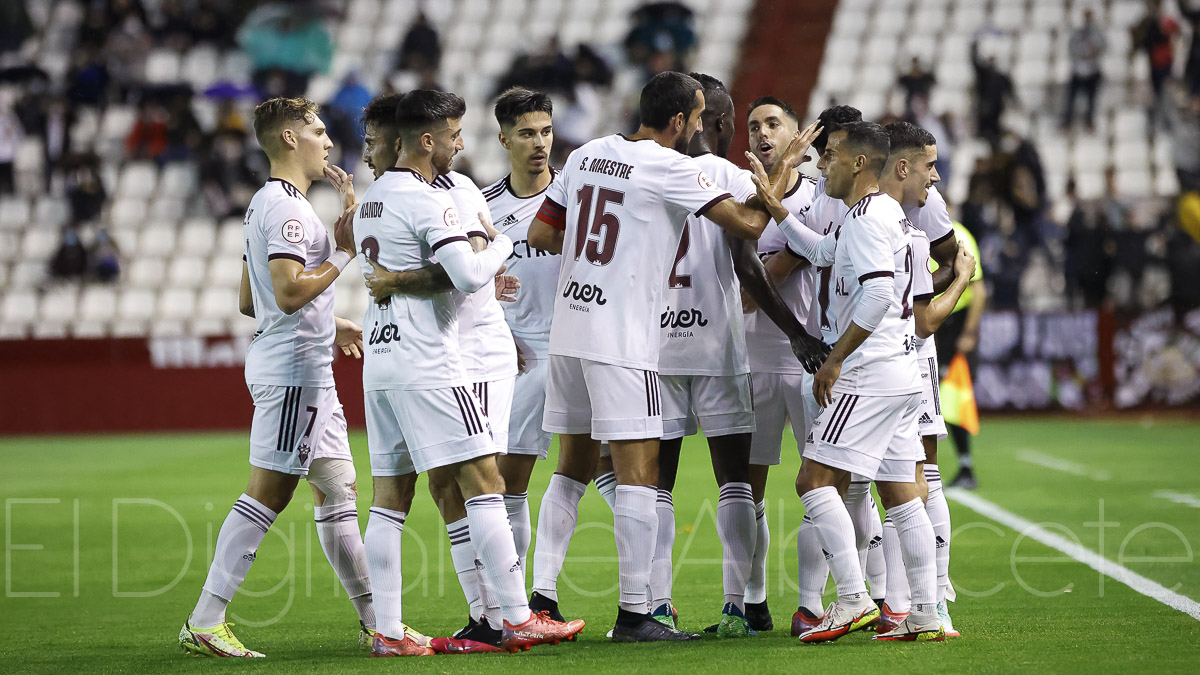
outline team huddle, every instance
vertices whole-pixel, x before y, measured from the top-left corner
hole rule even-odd
[[[620,606],[609,637],[616,642],[691,641],[702,636],[679,629],[672,598],[675,481],[683,438],[704,430],[719,491],[717,511],[724,604],[709,633],[742,639],[775,627],[765,599],[769,531],[764,495],[769,466],[778,464],[789,420],[804,459],[795,485],[806,512],[798,537],[800,595],[790,632],[802,642],[826,642],[869,627],[884,641],[928,641],[955,635],[947,610],[950,522],[936,461],[936,441],[946,435],[938,404],[938,365],[932,337],[971,279],[976,261],[958,243],[937,183],[935,138],[912,123],[873,124],[847,105],[830,108],[805,129],[785,101],[762,96],[748,108],[749,172],[725,159],[735,131],[735,108],[723,83],[707,75],[663,72],[641,90],[639,130],[592,140],[571,153],[560,171],[550,167],[553,104],[546,94],[516,87],[502,94],[493,108],[512,173],[482,190],[453,167],[467,105],[455,94],[426,90],[379,96],[363,110],[364,159],[376,180],[356,196],[352,177],[326,161],[331,144],[315,105],[305,99],[270,99],[254,110],[254,133],[271,162],[271,177],[246,210],[241,311],[258,322],[246,359],[246,380],[254,401],[249,483],[221,527],[202,595],[178,636],[185,653],[260,658],[233,635],[224,616],[270,526],[304,477],[313,491],[318,539],[360,618],[359,643],[375,657],[512,651],[575,640],[586,624],[564,618],[556,589],[586,487],[592,481],[613,510]],[[451,558],[468,606],[468,623],[451,637],[429,637],[403,623],[401,543],[418,473],[424,473],[449,537]],[[359,534],[355,471],[332,369],[333,348],[363,359],[363,387],[373,492],[365,536]],[[372,298],[361,325],[333,315],[333,282],[356,257]],[[558,465],[540,502],[531,589],[526,589],[526,561],[534,531],[526,491],[537,460],[546,458],[554,433],[559,437]],[[339,190],[345,208],[330,236],[304,195],[323,177]],[[818,157],[819,181],[798,172],[811,146]],[[838,598],[825,607],[821,597],[832,574]],[[873,482],[888,516],[881,522],[870,488]]]

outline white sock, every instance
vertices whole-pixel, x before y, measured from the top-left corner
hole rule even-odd
[[[647,591],[650,580],[658,521],[655,507],[657,494],[656,488],[640,485],[617,485],[614,518],[615,537],[618,556],[619,596],[619,607],[631,612],[644,613],[649,600]]]
[[[828,580],[829,572],[827,559],[828,555],[822,548],[816,528],[810,517],[806,513],[797,534],[798,574],[798,606],[806,609],[815,616],[819,617],[825,614],[822,597]]]
[[[672,576],[673,572],[672,551],[675,539],[675,518],[672,495],[670,491],[658,489],[655,510],[657,521],[656,542],[650,577],[650,609],[656,609],[664,603],[670,603],[672,595]]]
[[[484,494],[465,501],[467,517],[477,558],[482,564],[482,576],[489,592],[493,594],[504,620],[515,626],[528,621],[530,614],[525,594],[524,571],[516,552],[503,498],[497,494]]]
[[[806,511],[815,525],[823,548],[829,554],[828,563],[838,589],[838,595],[849,607],[857,607],[869,602],[862,571],[854,544],[854,528],[847,509],[835,487],[827,486],[812,490],[801,496]]]
[[[540,506],[533,565],[534,570],[532,590],[552,600],[558,600],[556,585],[578,517],[578,506],[587,486],[557,473],[552,475]]]
[[[594,482],[598,491],[611,510],[615,509],[616,487],[617,487],[616,478],[614,472],[610,471],[595,477]]]
[[[476,554],[474,545],[471,540],[468,518],[463,518],[445,526],[451,543],[450,550],[453,565],[465,598],[469,606],[469,612],[472,619],[478,621],[484,616],[484,605],[479,576],[476,566]]]
[[[896,527],[913,600],[911,612],[915,619],[923,623],[936,620],[937,584],[933,527],[926,512],[924,503],[918,498],[887,510]]]
[[[234,503],[219,532],[215,547],[214,556],[201,596],[190,618],[194,626],[207,628],[225,622],[225,609],[240,587],[256,556],[256,551],[278,514],[243,493]]]
[[[757,528],[757,508],[753,499],[750,484],[741,482],[729,482],[720,488],[716,514],[718,534],[722,544],[723,562],[723,586],[726,603],[732,603],[744,614],[745,592],[752,567],[758,533]]]
[[[314,518],[319,540],[327,558],[356,609],[362,622],[369,628],[375,629],[375,617],[370,596],[371,590],[362,536],[359,530],[358,515],[355,502],[350,501],[337,504],[329,504],[314,507]]]
[[[755,505],[756,531],[754,548],[752,553],[749,579],[746,586],[744,601],[755,604],[765,602],[766,598],[767,572],[767,556],[769,551],[770,541],[769,523],[767,518],[764,499]]]
[[[394,639],[401,639],[404,635],[401,598],[403,585],[401,558],[401,542],[406,513],[379,507],[370,507],[364,544],[367,565],[373,584],[373,595],[377,617],[376,630],[384,636]]]
[[[505,494],[503,497],[513,535],[515,548],[524,570],[532,534],[530,514],[529,510],[527,492],[511,494]]]
[[[885,601],[890,611],[899,614],[907,613],[911,608],[911,599],[909,583],[904,564],[899,538],[892,518],[888,516],[884,521],[883,530],[883,550],[886,563],[888,580]]]
[[[863,573],[873,598],[883,598],[886,590],[886,566],[882,558],[882,552],[877,549],[882,543],[882,525],[876,504],[871,494],[871,483],[866,481],[860,482],[852,481],[848,487],[845,498],[846,505],[855,529],[856,545]],[[873,560],[871,555],[872,543],[878,551]]]
[[[950,586],[948,572],[950,556],[951,530],[950,512],[942,488],[942,482],[938,465],[934,464],[924,464],[924,470],[929,492],[926,502],[926,511],[933,527],[935,539],[935,557],[938,589],[937,600],[940,604],[945,598],[947,590]]]

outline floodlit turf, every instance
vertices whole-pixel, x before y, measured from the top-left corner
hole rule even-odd
[[[850,668],[890,673],[1117,670],[1193,672],[1200,653],[1200,623],[955,504],[952,576],[960,592],[952,614],[964,637],[941,644],[873,644],[859,633],[831,645],[805,646],[787,636],[794,608],[795,536],[803,511],[791,485],[799,462],[793,446],[785,449],[785,464],[773,471],[768,495],[772,537],[769,600],[778,628],[755,639],[672,645],[613,645],[603,638],[615,615],[616,575],[610,512],[593,489],[589,489],[560,587],[562,610],[589,623],[580,641],[512,656],[433,657],[396,663],[373,661],[356,649],[356,617],[322,555],[311,520],[311,498],[304,487],[268,536],[230,613],[245,644],[269,655],[265,661],[230,663],[184,656],[175,640],[203,582],[215,534],[247,476],[245,434],[182,434],[0,440],[0,491],[5,503],[5,595],[0,613],[0,672],[166,672],[233,671],[344,672],[403,668],[405,672],[616,672],[655,669],[665,672],[835,672]],[[1200,544],[1200,508],[1174,500],[1200,500],[1200,424],[1177,421],[1140,422],[1036,418],[985,420],[976,453],[981,497],[1096,551],[1190,598],[1200,598],[1200,568],[1193,549]],[[698,630],[717,620],[722,600],[715,520],[716,491],[702,441],[689,440],[676,494],[677,524],[675,601],[685,628]],[[405,620],[428,634],[448,634],[465,622],[466,608],[450,565],[445,532],[422,483],[405,531]],[[363,489],[359,510],[364,524],[370,489],[364,436],[352,437]],[[530,486],[533,514],[553,466],[543,462]]]

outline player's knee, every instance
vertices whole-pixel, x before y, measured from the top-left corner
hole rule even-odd
[[[357,496],[356,472],[352,461],[341,459],[319,459],[314,461],[308,476],[308,481],[314,489],[314,497],[318,489],[324,496],[324,505],[331,506],[337,504],[356,501]]]

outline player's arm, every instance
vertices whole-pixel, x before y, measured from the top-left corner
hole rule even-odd
[[[952,231],[930,247],[930,257],[937,262],[938,268],[933,274],[933,287],[935,293],[946,293],[956,277],[955,269],[956,259],[959,249],[958,241]]]
[[[243,264],[239,292],[239,309],[241,314],[251,318],[255,318],[253,296],[249,276],[247,263],[244,259]]]
[[[365,276],[365,282],[371,296],[377,301],[396,295],[429,295],[454,290],[454,284],[440,263],[413,270],[401,271],[391,271],[373,261],[367,260],[373,270]]]
[[[565,209],[555,202],[547,198],[543,203],[528,229],[527,240],[530,247],[547,251],[554,254],[561,254],[565,232]]]
[[[276,303],[283,312],[290,315],[305,306],[328,288],[337,278],[348,263],[354,258],[352,224],[354,209],[349,207],[339,218],[335,226],[335,239],[338,247],[330,257],[316,269],[305,271],[303,260],[286,254],[273,254],[268,263]]]
[[[763,311],[789,338],[793,353],[809,373],[814,373],[819,368],[827,349],[821,341],[809,335],[784,302],[752,244],[727,234],[726,238],[733,255],[734,269],[743,288]]]
[[[748,153],[753,169],[753,180],[758,191],[757,196],[777,223],[793,252],[797,252],[812,264],[819,266],[829,266],[833,264],[836,251],[837,239],[833,232],[823,236],[807,228],[782,204],[777,190],[770,183],[762,164],[753,155]]]
[[[482,251],[476,252],[466,237],[458,236],[447,237],[431,245],[445,271],[457,289],[464,292],[472,293],[480,289],[494,278],[513,251],[513,245],[509,238],[495,230],[489,222],[483,221],[482,224],[491,243]]]
[[[745,203],[741,203],[728,196],[701,212],[696,212],[697,217],[702,215],[717,224],[728,234],[739,239],[755,241],[760,237],[768,222],[770,217],[766,211],[757,201],[749,200]]]
[[[978,342],[979,330],[982,315],[986,306],[987,296],[986,287],[982,279],[978,278],[970,282],[969,286],[972,291],[972,299],[966,310],[967,314],[963,329],[956,346],[959,352],[968,353],[974,351]]]
[[[344,354],[358,359],[362,359],[362,328],[353,321],[335,316],[335,346],[341,349]]]
[[[944,321],[952,312],[959,299],[968,286],[975,269],[975,258],[964,247],[959,249],[952,267],[953,279],[946,291],[934,297],[914,298],[914,314],[917,336],[924,339],[934,334]]]

